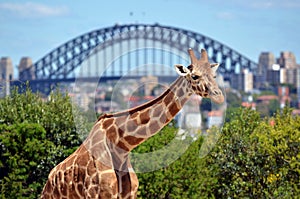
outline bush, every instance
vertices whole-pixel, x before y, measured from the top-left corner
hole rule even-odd
[[[185,140],[175,138],[178,129],[173,126],[165,126],[158,134],[151,138],[134,150],[134,153],[149,153],[149,160],[145,160],[142,164],[143,168],[155,165],[164,166],[155,171],[140,173],[138,173],[139,185],[138,198],[198,198],[199,194],[199,186],[202,182],[201,173],[201,160],[199,157],[199,151],[203,141],[201,137],[194,142],[191,137],[187,136]],[[156,150],[161,150],[156,152],[156,158],[151,157],[151,152]],[[174,161],[174,157],[176,157],[181,154],[178,159]],[[133,161],[133,166],[140,166]],[[168,145],[172,142],[171,146]]]
[[[9,125],[0,125],[1,156],[0,165],[1,170],[0,179],[2,197],[11,198],[36,198],[38,193],[42,188],[45,177],[45,170],[49,170],[49,166],[47,164],[54,151],[55,147],[53,143],[46,139],[46,131],[41,125],[29,123],[19,123],[8,126]]]
[[[138,198],[297,198],[300,194],[299,186],[300,172],[300,118],[291,115],[291,111],[287,108],[281,112],[277,112],[272,118],[261,119],[259,113],[252,110],[240,108],[230,112],[228,119],[221,132],[211,129],[206,137],[200,137],[195,141],[189,136],[183,140],[175,138],[177,130],[173,125],[168,125],[159,133],[142,144],[133,151],[137,154],[146,154],[148,158],[139,162],[132,153],[132,165],[141,170],[138,174],[140,186],[138,192]],[[37,198],[44,184],[51,169],[68,156],[78,147],[88,129],[86,121],[82,116],[79,109],[72,106],[69,97],[58,92],[51,94],[47,100],[42,100],[38,94],[34,94],[28,89],[21,95],[16,88],[11,96],[0,100],[0,182],[1,198]],[[210,153],[203,158],[199,157],[211,150],[210,144],[216,142],[216,135],[218,139],[217,143]],[[155,157],[151,152],[157,152]],[[174,160],[178,155],[178,160]]]
[[[28,88],[21,95],[17,87],[11,95],[0,100],[0,137],[1,155],[0,163],[1,173],[0,177],[1,185],[1,193],[3,198],[36,198],[41,191],[51,169],[68,156],[81,144],[83,136],[78,132],[82,132],[86,125],[83,117],[81,117],[77,108],[72,106],[70,99],[67,95],[62,94],[58,92],[51,93],[47,100],[43,100],[39,94],[34,94]]]
[[[251,136],[253,150],[256,151],[256,157],[264,163],[260,165],[261,174],[260,178],[263,183],[264,195],[269,198],[295,198],[300,195],[299,178],[300,180],[300,120],[299,116],[293,117],[290,110],[287,107],[282,113],[278,112],[275,117],[268,120],[263,121],[259,127],[255,129],[254,133]]]
[[[258,112],[247,109],[240,109],[237,113],[235,117],[230,123],[226,123],[222,131],[222,135],[213,151],[204,160],[204,166],[210,169],[205,172],[203,177],[208,179],[201,188],[205,193],[207,187],[209,187],[215,198],[294,198],[299,196],[299,183],[300,171],[299,167],[300,157],[299,151],[300,125],[299,117],[293,118],[290,112],[285,109],[283,114],[277,113],[275,118],[261,120]]]

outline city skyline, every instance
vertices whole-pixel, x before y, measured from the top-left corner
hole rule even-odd
[[[117,23],[121,24],[136,23],[145,23],[152,24],[157,23],[181,28],[197,32],[220,42],[230,47],[254,61],[258,63],[258,58],[261,52],[272,52],[277,58],[282,51],[292,51],[298,59],[300,54],[300,50],[297,45],[300,40],[298,35],[300,18],[297,12],[300,8],[300,1],[269,1],[265,0],[261,1],[242,2],[235,0],[226,1],[226,3],[215,0],[208,2],[191,0],[187,1],[154,0],[152,3],[141,3],[135,0],[131,0],[127,2],[121,2],[91,1],[87,4],[81,1],[76,3],[56,1],[48,1],[42,2],[34,0],[29,2],[17,1],[5,1],[0,3],[0,20],[1,24],[0,39],[0,57],[9,56],[12,60],[15,67],[23,56],[27,56],[31,57],[34,63],[55,48],[73,38],[92,30],[111,26]]]

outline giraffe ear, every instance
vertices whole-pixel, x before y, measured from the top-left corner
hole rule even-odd
[[[212,70],[215,75],[216,73],[216,72],[219,66],[219,63],[211,63],[210,65]]]
[[[180,64],[176,64],[175,67],[176,72],[181,76],[186,76],[186,75],[190,74],[190,70],[186,67]]]

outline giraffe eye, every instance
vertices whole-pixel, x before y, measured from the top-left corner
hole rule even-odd
[[[191,75],[192,79],[195,80],[199,79],[199,76],[197,75]]]

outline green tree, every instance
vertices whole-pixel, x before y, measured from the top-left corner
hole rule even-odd
[[[261,119],[259,112],[253,110],[234,107],[230,112],[230,119],[225,124],[221,131],[210,129],[207,136],[196,139],[188,135],[183,139],[177,136],[177,130],[173,122],[154,136],[135,149],[133,153],[149,155],[142,163],[133,158],[133,166],[140,169],[138,176],[140,184],[138,194],[139,198],[297,198],[300,194],[299,186],[300,170],[300,117],[291,115],[291,110],[287,108],[276,113],[273,117]],[[80,114],[80,110],[72,105],[68,96],[57,92],[51,94],[47,100],[42,100],[40,96],[27,89],[24,93],[20,94],[15,90],[11,96],[0,100],[0,182],[1,198],[37,198],[44,184],[51,169],[76,149],[86,134],[88,128],[85,118]],[[216,142],[215,148],[210,147]],[[179,157],[175,162],[174,157]]]
[[[258,125],[260,118],[259,114],[252,110],[248,109],[241,109],[233,115],[232,121],[224,125],[221,136],[212,152],[208,156],[204,158],[204,167],[210,168],[204,172],[204,176],[207,180],[201,188],[204,192],[206,187],[211,187],[211,191],[216,198],[234,198],[253,197],[252,187],[255,183],[255,180],[250,178],[256,176],[259,168],[256,168],[251,160],[252,152],[248,150],[250,147],[249,136]]]
[[[223,127],[221,136],[216,146],[210,154],[204,158],[204,168],[210,168],[203,172],[203,177],[208,180],[199,188],[204,192],[207,192],[206,188],[210,187],[210,191],[215,198],[294,198],[299,196],[299,160],[300,156],[299,151],[299,117],[295,118],[291,116],[291,112],[284,110],[283,114],[277,113],[275,117],[271,119],[271,123],[267,119],[262,121],[258,112],[247,109],[240,109],[235,115],[232,121],[228,123]]]
[[[167,126],[158,134],[148,140],[137,148],[135,149],[134,153],[147,153],[164,148],[172,140],[177,143],[174,144],[164,152],[157,156],[155,165],[167,162],[164,167],[161,168],[152,172],[138,173],[139,185],[138,197],[141,198],[199,198],[199,187],[202,179],[200,175],[201,173],[201,160],[199,157],[199,152],[203,139],[200,138],[193,142],[191,136],[184,140],[174,138],[178,130],[173,126]],[[183,154],[175,162],[168,162],[170,159],[174,161],[173,156],[179,153]],[[143,166],[153,165],[153,163],[144,162]],[[153,160],[150,156],[149,159]]]
[[[46,139],[46,131],[41,125],[29,123],[18,123],[20,124],[6,125],[0,125],[0,147],[1,155],[0,164],[1,172],[0,176],[1,192],[1,196],[5,198],[37,198],[39,192],[42,188],[45,177],[44,168],[47,168],[47,163],[53,155],[55,147],[53,143]]]
[[[28,88],[22,93],[16,88],[11,95],[0,100],[0,128],[1,163],[1,173],[0,177],[1,183],[1,190],[6,191],[5,193],[13,193],[7,198],[35,198],[41,191],[42,186],[45,182],[50,171],[54,166],[63,160],[73,152],[81,143],[83,138],[87,132],[85,120],[80,113],[79,109],[73,106],[68,95],[57,92],[51,93],[47,100],[42,99],[40,95],[32,93]],[[17,190],[7,184],[21,183],[19,178],[23,178],[22,187],[18,185],[19,189],[17,195],[12,194]],[[23,166],[28,163],[30,167]],[[30,179],[38,179],[38,181],[34,181]],[[15,168],[20,166],[20,170]],[[8,159],[11,155],[12,160]],[[27,190],[33,190],[32,192]]]
[[[253,149],[256,153],[256,157],[264,163],[260,165],[261,169],[261,173],[260,177],[264,185],[264,193],[267,198],[297,198],[300,194],[300,142],[300,120],[299,116],[293,117],[289,108],[285,108],[282,113],[278,112],[275,117],[268,120],[263,121],[255,130],[251,137]]]

